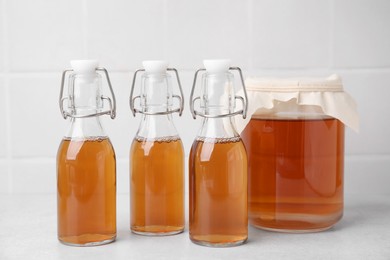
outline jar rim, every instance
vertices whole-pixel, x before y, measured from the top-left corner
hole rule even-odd
[[[245,82],[248,91],[253,91],[278,92],[288,92],[305,91],[326,92],[331,91],[342,92],[343,90],[342,80],[338,75],[334,74],[326,78],[321,77],[289,78],[265,78],[255,77],[247,78]]]

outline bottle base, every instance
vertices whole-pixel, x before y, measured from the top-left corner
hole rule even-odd
[[[87,247],[98,246],[108,244],[114,242],[116,239],[116,235],[113,236],[96,234],[84,234],[86,235],[76,236],[60,237],[58,238],[61,243],[68,246],[83,247]]]
[[[278,219],[266,218],[254,218],[250,219],[250,224],[256,228],[269,231],[287,233],[311,233],[324,231],[329,229],[333,227],[342,217],[342,212],[339,212],[335,214],[323,215],[301,214],[284,213],[286,214],[278,214]]]
[[[216,235],[208,235],[204,236],[194,236],[190,237],[191,241],[194,243],[198,245],[209,247],[233,247],[238,246],[244,244],[247,240],[247,236],[236,236]]]
[[[255,228],[267,231],[283,233],[299,234],[302,233],[313,233],[325,231],[332,228],[333,226],[334,225],[325,227],[308,229],[290,229],[276,228],[261,226],[250,224]]]
[[[185,227],[162,226],[144,226],[142,227],[133,227],[131,228],[131,232],[138,235],[149,236],[167,236],[179,234],[183,232]]]

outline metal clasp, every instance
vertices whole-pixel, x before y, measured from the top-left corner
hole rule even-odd
[[[172,98],[176,98],[179,100],[180,106],[181,107],[168,111],[151,113],[140,110],[142,109],[135,108],[135,100],[141,98],[140,94],[134,97],[133,97],[136,80],[137,75],[139,72],[143,72],[146,70],[144,69],[139,69],[135,71],[132,83],[129,101],[131,111],[134,117],[135,116],[137,112],[138,113],[149,115],[164,115],[173,113],[178,112],[180,117],[181,116],[184,108],[184,96],[181,84],[179,77],[178,72],[175,68],[167,68],[167,71],[174,71],[176,77],[180,92],[180,96],[178,95],[172,95]]]
[[[240,96],[235,96],[236,101],[237,99],[241,101],[243,109],[236,111],[232,113],[217,115],[207,115],[201,112],[195,110],[194,105],[194,104],[196,100],[200,100],[200,97],[198,96],[194,98],[194,94],[196,85],[197,78],[200,71],[206,71],[206,69],[202,68],[197,70],[195,74],[194,79],[193,85],[191,90],[190,99],[190,108],[193,119],[196,119],[197,114],[198,115],[202,117],[209,118],[216,118],[229,117],[237,115],[242,114],[244,119],[245,119],[247,115],[248,105],[248,98],[247,94],[244,80],[242,72],[240,68],[238,67],[230,67],[229,70],[237,70],[239,73],[244,94],[244,97]]]
[[[108,110],[97,113],[84,115],[74,115],[64,110],[64,101],[68,99],[68,97],[63,97],[64,93],[64,89],[65,79],[67,73],[73,72],[73,69],[68,69],[64,70],[62,74],[61,87],[59,99],[59,104],[61,113],[64,119],[67,119],[67,117],[76,118],[85,118],[99,116],[108,114],[113,120],[116,116],[116,101],[115,97],[109,76],[109,75],[106,69],[102,67],[97,67],[96,71],[104,73],[108,84],[112,99],[111,101],[110,97],[109,97],[101,95],[102,102],[104,103],[104,100],[107,100],[109,104],[110,109]]]

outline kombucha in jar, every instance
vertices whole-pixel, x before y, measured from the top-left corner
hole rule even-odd
[[[250,107],[247,121],[237,120],[238,129],[243,129],[241,135],[248,153],[248,194],[249,220],[250,224],[258,228],[273,231],[299,233],[323,231],[332,227],[342,218],[344,205],[344,131],[346,125],[355,130],[358,128],[358,117],[354,101],[343,89],[341,80],[336,74],[326,78],[308,78],[276,79],[248,78],[246,82]]]
[[[181,114],[183,107],[182,101],[184,97],[176,96],[180,102],[180,108],[176,109],[172,107],[172,94],[169,71],[175,71],[181,91],[180,83],[176,70],[168,68],[168,63],[164,61],[144,61],[143,64],[145,72],[142,76],[141,97],[141,109],[134,108],[134,101],[133,94],[136,76],[135,74],[131,93],[131,107],[133,112],[142,114],[141,122],[136,136],[132,144],[130,152],[130,206],[131,210],[130,225],[132,232],[141,235],[156,236],[171,235],[181,233],[184,229],[184,151],[183,146],[172,120],[172,113],[177,112]]]
[[[333,118],[301,119],[266,119],[252,118],[242,134],[247,149],[249,160],[249,218],[252,225],[265,229],[289,232],[308,232],[319,231],[329,228],[339,221],[343,214],[343,180],[344,158],[344,125],[338,120]]]
[[[232,122],[232,116],[238,114],[245,114],[244,110],[235,113],[234,79],[233,74],[228,71],[240,68],[229,68],[230,60],[205,60],[204,64],[206,69],[202,79],[201,96],[196,98],[193,97],[198,71],[195,77],[191,98],[191,111],[194,117],[198,115],[203,117],[202,126],[191,148],[189,163],[189,227],[190,239],[197,244],[214,247],[224,247],[240,245],[246,242],[248,235],[247,180],[247,157],[245,147]],[[200,111],[194,110],[195,102],[200,99]],[[246,100],[240,97],[244,102]]]
[[[100,87],[101,83],[100,74],[95,71],[104,70],[109,83],[108,75],[105,69],[98,69],[96,61],[89,60],[71,61],[72,67],[72,73],[68,81],[69,85],[68,96],[63,99],[65,78],[67,71],[64,72],[61,90],[61,102],[67,99],[69,111],[65,111],[63,105],[59,104],[64,118],[70,117],[70,127],[59,147],[57,157],[57,196],[58,238],[63,244],[77,246],[92,246],[106,244],[114,241],[116,237],[116,159],[113,147],[101,124],[99,115],[110,114],[113,119],[115,115],[115,98],[110,84],[109,84],[113,102],[109,97],[111,106],[110,110],[102,111],[104,106]]]

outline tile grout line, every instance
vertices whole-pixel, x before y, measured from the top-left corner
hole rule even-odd
[[[2,0],[3,6],[2,15],[4,44],[3,48],[4,62],[4,78],[5,102],[5,108],[6,142],[6,154],[8,187],[8,193],[13,193],[13,181],[12,174],[13,170],[12,163],[12,148],[11,131],[12,133],[11,124],[11,114],[10,91],[10,78],[9,74],[10,68],[9,70],[10,61],[8,53],[9,44],[8,31],[8,22],[7,18],[8,18],[6,10],[7,8],[7,0]]]

